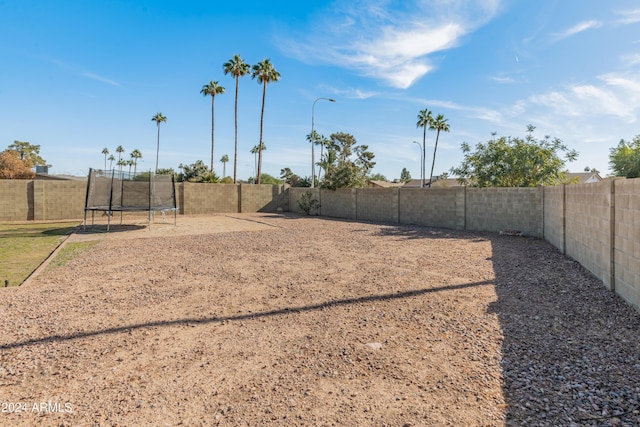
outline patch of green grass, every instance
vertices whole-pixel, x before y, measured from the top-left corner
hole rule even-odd
[[[5,281],[9,281],[9,286],[18,286],[56,249],[66,236],[75,230],[77,223],[63,222],[58,223],[14,224],[8,223],[0,224],[0,287],[5,286]]]
[[[60,267],[64,265],[81,253],[96,245],[99,241],[96,240],[92,241],[81,242],[71,243],[67,243],[57,254],[51,261],[46,269],[54,269]]]

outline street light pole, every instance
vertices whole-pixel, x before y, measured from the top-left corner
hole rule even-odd
[[[315,184],[315,156],[314,151],[315,153],[314,147],[315,143],[314,124],[314,111],[316,102],[320,100],[326,100],[332,102],[336,102],[334,99],[321,97],[316,99],[313,103],[312,108],[312,120],[311,137],[312,157],[311,155],[312,163],[312,175],[311,188],[314,188]]]
[[[420,179],[420,188],[424,188],[424,149],[421,143],[417,142],[418,141],[412,141],[420,147],[421,151],[420,156],[421,156],[420,163],[421,163],[420,168],[420,174],[421,172]]]

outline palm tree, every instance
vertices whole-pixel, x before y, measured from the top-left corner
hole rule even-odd
[[[429,183],[429,187],[431,187],[436,154],[437,147],[438,143],[439,135],[441,131],[448,132],[450,131],[450,127],[443,115],[439,114],[429,125],[430,130],[436,130],[437,132],[432,163]]]
[[[160,128],[160,124],[167,121],[167,118],[160,112],[159,112],[154,116],[153,116],[151,120],[156,122],[157,124],[158,129],[157,140],[157,145],[156,162],[155,173],[159,172],[158,171],[158,164],[159,150]]]
[[[124,153],[125,149],[121,146],[123,145],[119,145],[116,149],[116,151],[118,154],[118,161],[120,161],[122,153]]]
[[[119,171],[122,172],[122,168],[127,165],[127,162],[123,159],[119,159],[117,163],[117,166],[119,166]]]
[[[430,127],[433,121],[432,112],[426,108],[423,110],[419,111],[417,124],[416,122],[417,127],[422,127],[423,129],[422,159],[421,172],[422,177],[421,188],[424,187],[425,168],[426,148],[426,131],[428,127]]]
[[[133,162],[134,170],[134,176],[136,173],[137,167],[137,163],[138,159],[142,158],[142,154],[139,149],[135,149],[131,152],[130,156]]]
[[[237,181],[237,159],[238,137],[238,89],[239,77],[249,74],[250,70],[250,66],[236,53],[229,61],[223,64],[224,70],[224,74],[230,74],[234,77],[236,82],[235,89],[235,137],[234,160],[234,180],[233,178],[234,185]]]
[[[212,130],[211,133],[211,164],[210,169],[212,173],[214,170],[214,103],[215,95],[219,94],[223,94],[225,92],[225,88],[219,85],[217,81],[210,81],[207,85],[203,85],[203,86],[200,92],[205,96],[211,95],[212,100],[211,111]]]
[[[107,160],[111,161],[110,162],[109,170],[110,169],[112,168],[112,165],[115,160],[115,158],[113,154],[111,154],[108,158]]]
[[[101,153],[104,155],[105,159],[105,171],[106,169],[107,155],[109,154],[109,150],[105,147],[105,149],[104,147]]]
[[[222,156],[220,160],[223,164],[223,174],[222,178],[225,178],[226,176],[226,164],[229,160],[229,158],[227,154],[226,154]]]
[[[250,150],[251,154],[254,154],[254,174],[256,170],[259,170],[259,165],[258,160],[256,157],[260,150],[259,145],[256,145]],[[266,145],[262,142],[262,149],[263,151],[267,149]],[[259,185],[259,180],[257,177],[254,182]]]
[[[271,82],[276,82],[280,79],[281,75],[274,67],[269,59],[263,59],[262,61],[252,67],[253,71],[252,78],[257,78],[258,83],[263,85],[262,104],[260,124],[260,136],[258,148],[258,160],[257,179],[257,183],[260,184],[262,156],[262,152],[264,149],[262,137],[263,135],[263,126],[264,110],[267,84]]]
[[[133,159],[128,159],[130,160],[126,160],[126,165],[129,166],[129,175],[131,174],[131,170],[132,166],[134,166],[135,163]]]

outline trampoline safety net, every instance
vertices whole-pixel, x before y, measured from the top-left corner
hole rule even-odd
[[[173,211],[175,225],[177,210],[174,175],[159,175],[149,172],[130,173],[118,170],[106,170],[90,169],[88,177],[84,215],[84,225],[86,229],[88,211],[92,211],[92,225],[93,223],[93,212],[98,211],[106,212],[108,216],[107,232],[109,229],[111,217],[114,212],[121,212],[121,223],[122,221],[122,212],[144,211],[149,213],[149,226],[154,212],[161,212],[164,219],[166,211]]]

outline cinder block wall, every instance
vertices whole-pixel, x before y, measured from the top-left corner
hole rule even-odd
[[[395,188],[380,189],[370,188],[362,188],[356,190],[356,219],[359,220],[395,223],[399,223],[399,189]]]
[[[239,184],[239,191],[240,203],[238,211],[243,213],[250,212],[277,212],[279,207],[283,211],[288,210],[288,198],[285,192],[285,186],[277,185],[259,184]]]
[[[77,219],[83,218],[87,185],[85,181],[52,181],[34,181],[35,186],[40,183],[43,183],[43,197],[44,199],[42,217],[39,219],[48,220]]]
[[[304,212],[299,206],[299,202],[303,194],[307,191],[312,192],[312,197],[319,201],[319,188],[310,189],[312,188],[298,188],[289,188],[287,192],[288,192],[288,201],[289,211],[296,213],[303,214]]]
[[[562,252],[565,253],[565,221],[564,205],[565,185],[551,187],[544,187],[543,201],[544,215],[544,238]]]
[[[535,188],[466,188],[466,229],[470,230],[498,232],[502,230],[509,230],[520,231],[526,235],[542,237],[543,233],[542,226],[542,187]]]
[[[0,221],[11,221],[30,220],[34,219],[33,214],[33,181],[27,180],[0,180]]]
[[[640,310],[640,178],[631,180],[615,180],[615,194],[614,266],[615,278],[615,291],[631,304]]]
[[[357,217],[357,209],[356,188],[344,188],[346,189],[328,190],[323,189],[319,191],[319,201],[321,205],[320,214],[325,216],[349,219],[355,220]]]
[[[590,271],[603,282],[606,287],[613,290],[612,273],[612,207],[613,200],[611,192],[614,181],[602,181],[604,182],[578,185],[569,185],[565,187],[565,198],[566,202],[565,211],[566,233],[565,240],[566,254],[574,259]]]
[[[193,183],[184,182],[179,184],[181,188],[179,191],[180,197],[181,213],[186,215],[203,214],[228,213],[235,213],[239,212],[239,185],[225,184]]]
[[[414,189],[399,189],[399,222],[403,224],[412,224],[425,226],[449,228],[454,229],[465,229],[465,188],[439,189],[431,189],[427,191],[418,188]]]

